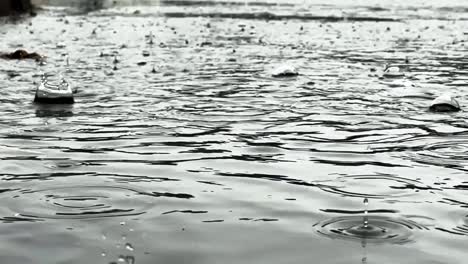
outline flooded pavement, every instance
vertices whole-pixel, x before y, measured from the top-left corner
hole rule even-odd
[[[3,19],[0,28],[0,51],[8,53],[21,49],[47,56],[46,63],[33,60],[2,60],[0,66],[0,197],[3,205],[0,209],[0,254],[2,263],[14,264],[87,263],[306,263],[463,263],[467,257],[468,223],[468,124],[466,120],[468,68],[468,1],[451,4],[444,1],[357,1],[350,4],[345,1],[248,2],[208,1],[144,1],[92,1],[49,1],[33,18]],[[32,103],[43,74],[62,76],[77,90],[74,105],[41,105]],[[434,98],[451,91],[463,111],[451,113],[434,113],[427,110]],[[273,77],[278,67],[297,69],[298,75]],[[388,67],[398,67],[397,74],[384,74]]]

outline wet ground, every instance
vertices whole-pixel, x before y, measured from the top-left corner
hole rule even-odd
[[[2,19],[0,50],[9,52],[21,48],[47,55],[46,66],[33,60],[2,60],[0,66],[0,200],[1,262],[10,264],[91,263],[408,263],[463,263],[467,257],[468,223],[468,126],[466,112],[437,114],[426,111],[433,97],[450,90],[465,109],[468,104],[467,84],[468,78],[468,1],[451,4],[444,1],[356,1],[239,2],[215,1],[161,1],[148,6],[151,1],[88,2],[49,1],[34,18]],[[43,73],[63,75],[78,89],[73,106],[46,106],[33,104],[34,93]],[[301,75],[287,78],[271,78],[271,70],[282,64],[296,65]],[[404,75],[393,78],[381,77],[386,65],[399,66]]]

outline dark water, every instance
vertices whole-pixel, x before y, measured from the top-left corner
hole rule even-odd
[[[436,114],[426,111],[433,97],[450,90],[465,109],[467,104],[468,60],[468,2],[422,1],[341,1],[253,2],[163,1],[142,7],[152,1],[87,2],[83,1],[41,1],[50,3],[33,18],[2,20],[0,49],[6,52],[21,48],[47,55],[47,66],[31,61],[3,61],[0,65],[0,200],[1,263],[15,264],[86,263],[307,263],[465,263],[468,238],[468,126],[466,112]],[[62,73],[78,90],[73,106],[42,106],[32,104],[35,88],[42,73]],[[282,63],[297,66],[300,76],[287,78],[271,78],[271,70]],[[405,76],[394,78],[381,77],[386,64],[400,67]]]

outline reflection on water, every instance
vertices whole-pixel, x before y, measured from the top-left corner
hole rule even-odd
[[[458,2],[430,1],[315,1],[77,1],[41,0],[43,7],[37,16],[23,22],[10,22],[0,25],[1,51],[21,48],[47,55],[46,63],[6,60],[0,64],[0,141],[0,197],[4,203],[0,210],[2,262],[12,264],[47,263],[267,263],[304,263],[313,260],[322,263],[462,263],[466,259],[467,213],[467,113],[433,113],[427,110],[433,98],[450,90],[464,110],[468,98],[464,90],[468,79],[466,8]],[[35,88],[43,72],[59,72],[77,88],[74,105],[33,105]],[[281,64],[298,68],[299,75],[275,79],[270,73]],[[370,201],[369,208],[363,207],[363,199]]]
[[[35,109],[36,107],[36,117],[72,117],[73,115],[73,106],[67,105],[63,105],[59,104],[55,105],[46,105],[36,104]]]

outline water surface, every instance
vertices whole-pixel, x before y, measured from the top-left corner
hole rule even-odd
[[[4,19],[0,27],[0,49],[6,52],[21,48],[47,55],[46,66],[32,61],[2,61],[0,68],[0,198],[4,204],[0,209],[0,255],[3,263],[15,264],[86,263],[352,263],[462,263],[466,258],[468,189],[467,173],[468,128],[466,112],[436,114],[426,111],[433,97],[450,90],[465,108],[468,98],[465,89],[468,79],[467,33],[468,2],[434,1],[280,1],[102,1],[49,1],[34,18]],[[73,106],[44,106],[31,103],[42,73],[60,73],[79,89]],[[271,78],[271,70],[284,63],[296,66],[301,74],[295,78]],[[404,75],[394,79],[381,77],[386,64],[400,67]],[[363,230],[364,198],[368,198],[368,220],[373,229]]]

